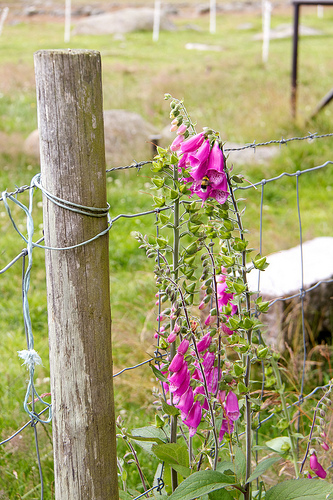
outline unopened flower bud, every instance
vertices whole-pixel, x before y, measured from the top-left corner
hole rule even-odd
[[[324,449],[322,450],[328,451],[329,449],[329,445],[325,442],[324,441],[321,445],[321,447]]]
[[[167,342],[171,344],[172,343],[176,340],[177,336],[177,334],[173,332],[171,332],[167,338]]]

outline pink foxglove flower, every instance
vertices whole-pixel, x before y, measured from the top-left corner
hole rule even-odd
[[[225,391],[219,393],[219,398],[222,404],[223,417],[221,428],[219,435],[219,441],[221,442],[226,432],[229,436],[234,430],[234,422],[239,419],[240,414],[239,410],[238,399],[236,395],[231,391],[230,391],[225,399]]]
[[[215,361],[215,353],[213,352],[208,352],[208,351],[204,354],[203,358],[203,362],[202,365],[204,369],[205,372],[209,372],[213,366]]]
[[[222,423],[219,435],[219,442],[221,442],[222,441],[225,434],[226,433],[230,435],[233,432],[234,428],[234,422],[230,420],[226,419],[225,418],[222,422]]]
[[[222,173],[207,169],[207,163],[206,163],[199,166],[196,171],[191,172],[191,176],[193,180],[193,183],[190,189],[191,189],[192,194],[195,194],[205,202],[209,198],[214,198],[218,203],[223,204],[225,203],[228,197],[228,191],[227,182],[226,178],[225,173]]]
[[[178,388],[173,386],[171,387],[170,385],[170,392],[172,392],[173,393],[175,397],[180,398],[187,390],[190,384],[191,376],[189,370],[187,370],[183,381],[179,387]]]
[[[181,354],[179,354],[178,351],[172,360],[169,367],[169,371],[174,372],[178,372],[182,367],[185,362],[184,360],[184,356]]]
[[[213,171],[214,170],[223,173],[224,171],[224,160],[223,153],[221,150],[217,141],[215,141],[210,153],[207,168],[207,170]]]
[[[173,151],[174,152],[179,150],[183,141],[184,141],[184,135],[177,135],[173,142],[172,143],[170,147],[171,151]]]
[[[181,124],[178,129],[177,131],[177,135],[182,135],[186,132],[187,128],[185,124]]]
[[[311,453],[313,454],[310,457],[310,466],[311,470],[315,472],[319,478],[325,479],[327,475],[327,473],[323,468],[318,461],[317,457],[315,453]]]
[[[169,343],[173,343],[177,338],[177,334],[173,331],[174,332],[171,332],[167,338],[167,342]]]
[[[184,420],[186,419],[193,405],[194,401],[194,395],[193,390],[191,386],[189,386],[187,390],[181,397],[179,401],[175,406],[181,411],[181,419]]]
[[[189,346],[189,341],[186,339],[184,339],[180,344],[178,348],[177,347],[177,352],[180,354],[184,355],[187,351]]]
[[[196,432],[199,425],[201,421],[202,413],[202,409],[200,404],[197,400],[193,405],[188,415],[188,416],[184,422],[189,428],[189,437],[193,437]]]
[[[170,384],[170,388],[172,386],[176,388],[179,388],[183,382],[187,373],[188,369],[186,362],[184,362],[180,370],[174,373],[168,377],[168,380]]]
[[[205,163],[209,156],[210,152],[210,144],[208,139],[203,142],[203,143],[195,153],[189,156],[188,161],[193,169],[194,169],[198,168],[201,164],[205,164]]]
[[[321,447],[324,449],[322,450],[329,451],[329,445],[325,442],[324,441],[321,445]]]
[[[180,149],[182,153],[189,153],[194,152],[200,147],[204,140],[204,134],[202,133],[196,134],[198,135],[193,136],[186,140],[182,142]]]
[[[208,332],[197,344],[197,349],[199,353],[203,352],[203,351],[207,350],[211,343],[212,339],[212,338]]]
[[[238,400],[237,396],[231,390],[227,395],[225,403],[225,408],[227,416],[230,420],[234,421],[238,420],[238,419],[240,415],[239,409]]]

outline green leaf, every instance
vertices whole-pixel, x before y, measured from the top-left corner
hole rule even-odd
[[[178,464],[172,464],[172,469],[173,469],[180,474],[183,478],[187,478],[191,473],[192,472],[190,468],[188,467],[183,466]]]
[[[168,223],[169,221],[170,223],[170,217],[167,216],[161,213],[159,215],[161,223],[164,225]]]
[[[233,462],[229,461],[223,461],[217,464],[217,471],[222,473],[227,471],[231,471],[234,475],[234,466]]]
[[[180,414],[179,410],[173,406],[168,404],[163,400],[162,401],[162,406],[163,412],[167,414],[172,416],[176,416]]]
[[[179,161],[179,159],[177,155],[173,153],[172,153],[170,158],[170,162],[172,165],[176,165]]]
[[[186,292],[190,293],[194,293],[196,286],[196,282],[193,282],[188,285],[186,287],[184,283],[184,288]]]
[[[265,301],[263,302],[261,295],[256,301],[255,299],[255,303],[256,305],[258,310],[263,313],[267,312],[269,308],[269,301]]]
[[[131,434],[127,434],[130,438],[136,441],[143,441],[161,444],[164,444],[166,438],[164,432],[160,429],[153,426],[145,426],[147,427],[138,428],[131,430]]]
[[[240,448],[237,448],[236,452],[235,453],[235,470],[236,476],[239,482],[243,482],[245,480],[246,472],[246,458],[243,452]]]
[[[244,177],[240,174],[238,175],[234,175],[230,178],[236,183],[243,183],[243,181]]]
[[[239,326],[240,322],[232,317],[228,319],[227,325],[230,330],[237,330],[237,329]]]
[[[289,437],[285,436],[281,436],[276,438],[275,438],[266,442],[266,446],[275,451],[278,453],[285,453],[287,445],[289,450],[291,447],[291,442]]]
[[[209,500],[234,500],[234,496],[228,491],[224,489],[220,489],[212,492],[208,495]]]
[[[228,255],[223,255],[222,258],[222,260],[226,267],[230,267],[234,265],[235,261],[235,259],[234,257],[226,256]]]
[[[150,366],[153,372],[157,379],[163,382],[167,383],[168,381],[166,377],[162,374],[160,370],[156,368],[153,364],[150,364]]]
[[[230,230],[231,232],[234,228],[234,225],[232,221],[225,219],[223,225],[224,223],[224,229],[229,232]]]
[[[172,200],[174,200],[178,198],[179,196],[179,195],[178,191],[171,189],[170,192],[170,196]]]
[[[154,445],[152,449],[153,453],[161,460],[173,467],[173,464],[177,464],[185,467],[189,466],[188,452],[187,447],[179,444],[173,443],[165,443],[167,444]]]
[[[193,241],[185,250],[187,255],[191,255],[195,254],[198,250],[198,245],[196,241]]]
[[[254,471],[249,478],[247,482],[248,484],[256,479],[267,470],[275,463],[280,460],[281,460],[281,456],[275,457],[270,457],[261,461],[257,466]]]
[[[267,268],[269,264],[266,261],[266,257],[262,257],[261,254],[257,254],[253,260],[252,261],[253,264],[255,268],[263,271]]]
[[[119,496],[120,500],[132,500],[133,497],[127,493],[128,492],[122,491],[120,489],[119,494]]]
[[[154,185],[158,188],[164,187],[163,186],[165,181],[163,178],[156,177],[158,178],[153,178],[152,181]]]
[[[329,498],[329,495],[333,493],[333,485],[323,480],[309,479],[298,479],[296,480],[288,480],[278,484],[270,489],[266,493],[265,500],[324,500]]]
[[[237,251],[241,252],[244,251],[248,243],[248,242],[239,238],[235,238],[234,241],[233,248]]]
[[[165,198],[163,197],[153,197],[154,205],[155,206],[158,208],[160,208],[164,206],[165,204]]]
[[[205,471],[200,471],[193,474],[184,480],[176,489],[169,498],[169,500],[191,500],[233,484],[234,484],[234,476],[228,476],[219,472],[211,470],[203,470]]]
[[[168,242],[165,238],[158,237],[156,240],[159,247],[161,248],[165,248],[167,246]]]

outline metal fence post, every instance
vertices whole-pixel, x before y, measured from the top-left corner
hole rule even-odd
[[[111,327],[109,280],[108,233],[85,245],[69,250],[45,250],[46,267],[51,383],[53,414],[53,436],[55,467],[55,496],[57,500],[118,500],[117,465],[112,370]],[[69,50],[43,50],[35,53],[35,65],[41,160],[41,186],[53,195],[70,202],[88,207],[107,207],[100,53],[95,51]],[[45,245],[53,247],[68,247],[90,239],[108,227],[106,214],[99,218],[79,213],[57,205],[43,196]]]

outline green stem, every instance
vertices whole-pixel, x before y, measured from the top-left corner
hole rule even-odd
[[[245,407],[246,429],[246,482],[251,474],[251,462],[252,440],[252,431],[251,408],[250,398],[248,393],[245,394]],[[244,241],[243,227],[241,217],[232,187],[228,173],[227,174],[227,179],[230,195],[236,218],[241,240]],[[247,284],[246,263],[246,252],[245,250],[241,252],[242,262],[242,278],[243,282],[246,287],[245,296],[246,312],[250,317],[250,295]],[[249,389],[251,365],[251,359],[248,353],[245,358],[245,365],[246,369],[244,381],[245,387]],[[249,500],[251,497],[251,486],[248,482],[245,487],[244,500]],[[252,328],[246,331],[247,337],[247,341],[249,345],[251,345],[252,337]]]
[[[297,480],[299,477],[299,473],[297,461],[296,445],[296,441],[291,431],[291,427],[290,416],[289,412],[284,395],[284,388],[282,382],[280,371],[278,367],[277,363],[273,357],[271,357],[270,362],[276,379],[277,387],[279,394],[280,394],[283,411],[287,420],[288,424],[287,430],[291,445],[291,452],[294,465],[295,473]]]
[[[177,198],[174,202],[174,210],[173,239],[173,277],[176,284],[178,281],[179,249],[179,199]],[[171,416],[171,422],[170,439],[171,443],[177,443],[177,416]],[[171,474],[172,492],[176,489],[178,485],[178,481],[177,472],[171,468]],[[176,355],[176,349],[175,342],[173,342],[170,347],[170,355],[171,359]],[[173,175],[174,181],[178,181],[178,164],[174,166]]]

